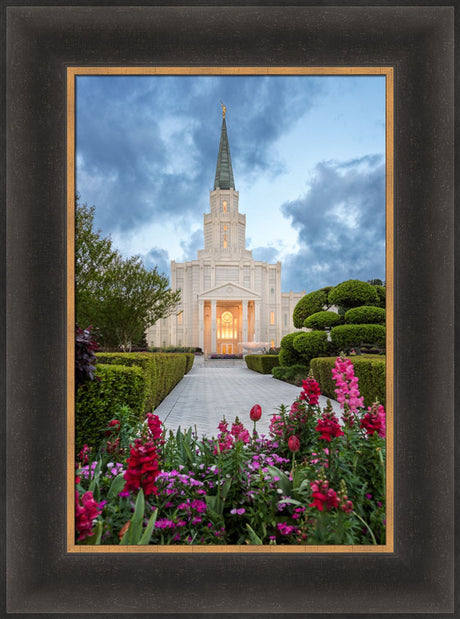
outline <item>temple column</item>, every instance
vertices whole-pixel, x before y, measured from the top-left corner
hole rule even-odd
[[[255,330],[254,337],[254,341],[258,342],[262,341],[260,339],[260,301],[258,300],[254,300],[254,332]]]
[[[211,353],[217,352],[216,335],[217,326],[216,323],[216,309],[217,301],[212,299],[211,304]]]
[[[248,340],[248,301],[243,299],[242,304],[242,336],[243,342],[247,342]]]
[[[199,317],[199,323],[198,327],[199,335],[199,346],[202,350],[204,353],[204,303],[203,299],[198,301]]]

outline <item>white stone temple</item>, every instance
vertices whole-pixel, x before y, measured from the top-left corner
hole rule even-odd
[[[271,264],[253,259],[252,252],[246,248],[246,215],[239,212],[239,193],[235,188],[225,116],[225,109],[223,105],[223,119],[214,185],[214,189],[210,193],[210,212],[204,214],[204,249],[198,250],[197,259],[183,263],[171,262],[171,290],[181,290],[181,303],[177,314],[158,321],[147,330],[147,345],[152,346],[181,346],[200,347],[205,354],[217,353],[230,354],[278,346],[283,336],[295,330],[292,320],[293,311],[297,301],[305,295],[305,291],[281,293],[281,263]]]

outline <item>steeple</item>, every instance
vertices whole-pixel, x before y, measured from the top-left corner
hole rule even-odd
[[[228,140],[225,116],[226,112],[226,108],[222,103],[223,114],[223,118],[220,141],[214,186],[214,190],[219,189],[229,190],[235,188],[229,144]]]

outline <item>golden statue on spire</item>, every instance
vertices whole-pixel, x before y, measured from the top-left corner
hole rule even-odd
[[[224,102],[220,101],[222,107],[223,119],[225,119],[226,113],[226,106],[222,103]]]

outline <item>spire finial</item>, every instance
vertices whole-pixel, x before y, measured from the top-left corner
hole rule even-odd
[[[222,101],[220,101],[221,105],[222,105],[222,109],[223,119],[225,119],[226,113],[226,107]]]

